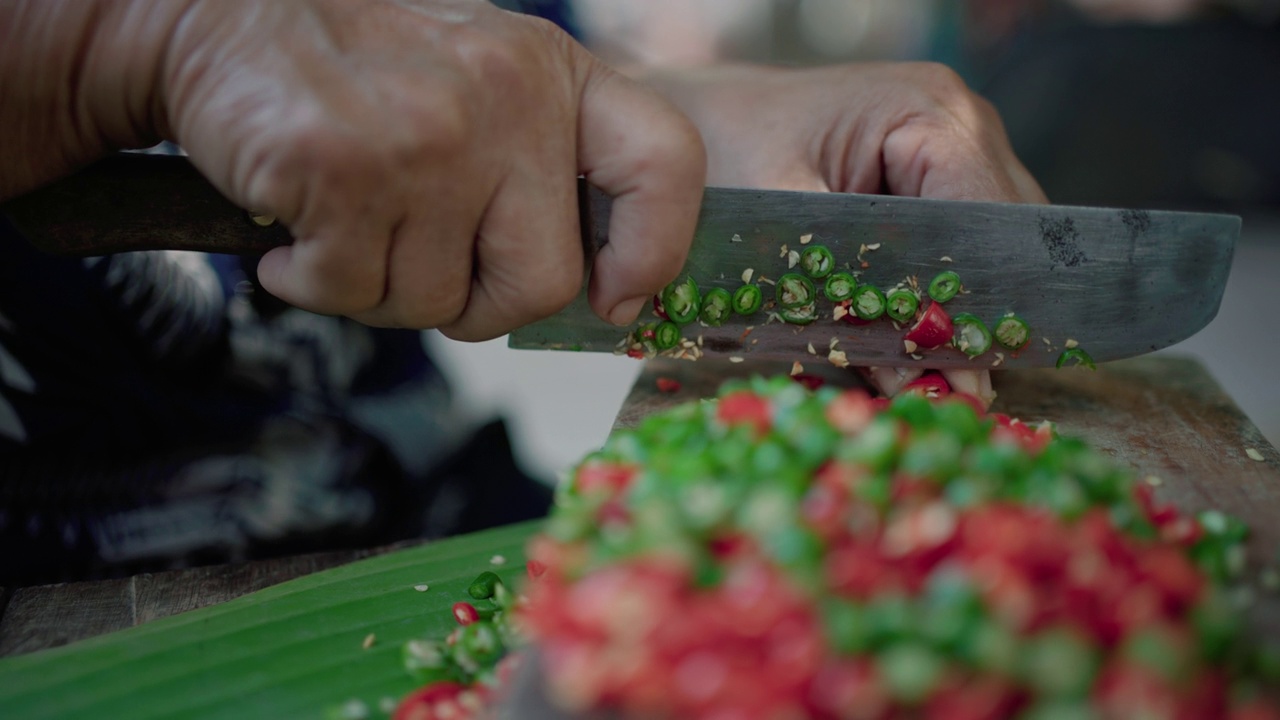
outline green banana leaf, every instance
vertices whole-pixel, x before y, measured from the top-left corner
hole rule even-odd
[[[458,537],[361,561],[280,584],[238,599],[52,650],[0,660],[0,718],[32,720],[43,718],[323,718],[329,709],[354,699],[364,702],[373,718],[386,716],[377,708],[387,698],[397,699],[416,686],[401,667],[401,645],[412,637],[443,637],[453,625],[451,604],[466,598],[466,586],[481,572],[494,569],[507,583],[518,582],[524,571],[524,544],[540,525],[530,522]],[[490,564],[496,554],[507,559],[499,568]],[[377,639],[367,650],[362,645],[370,633]],[[414,589],[420,583],[430,586],[424,593]]]

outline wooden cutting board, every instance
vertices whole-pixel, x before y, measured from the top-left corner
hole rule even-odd
[[[506,556],[510,570],[519,573],[521,544],[536,527],[532,523],[399,551],[307,576],[232,600],[163,619],[155,618],[202,604],[178,572],[163,584],[150,584],[147,624],[48,651],[0,660],[0,717],[170,717],[201,718],[316,717],[328,706],[356,696],[375,705],[412,687],[398,665],[398,645],[410,637],[447,633],[449,605],[496,552]],[[1250,580],[1258,587],[1250,618],[1257,631],[1280,641],[1280,603],[1261,581],[1280,543],[1280,457],[1198,362],[1163,355],[1109,364],[1096,371],[1017,371],[998,376],[996,409],[1029,420],[1052,419],[1063,434],[1081,437],[1141,474],[1161,477],[1158,495],[1186,509],[1219,508],[1246,520],[1253,529]],[[66,640],[111,629],[91,621],[100,614],[138,618],[116,606],[138,600],[135,593],[94,593],[92,582],[18,591],[0,625],[0,645],[8,633],[24,633],[23,651],[41,648],[40,638]],[[788,372],[789,366],[658,360],[648,362],[618,416],[616,427],[629,427],[652,412],[682,401],[711,396],[724,378]],[[852,376],[815,358],[806,369],[839,384],[857,384]],[[657,377],[675,378],[683,386],[676,394],[657,391]],[[220,584],[217,595],[222,600],[252,588]],[[416,593],[413,585],[429,581],[431,593]],[[1249,460],[1244,449],[1255,448],[1265,459]],[[376,645],[364,647],[367,635],[376,635]],[[39,613],[14,611],[39,607]]]

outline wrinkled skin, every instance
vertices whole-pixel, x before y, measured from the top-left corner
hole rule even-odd
[[[797,190],[876,193],[958,200],[1046,203],[1044,192],[1015,156],[996,110],[945,66],[927,63],[851,64],[801,70],[737,66],[649,74],[646,79],[673,100],[701,128],[708,150],[708,180],[709,184]],[[971,393],[989,405],[994,396],[987,370],[952,369],[942,373],[957,391]],[[924,372],[914,368],[870,368],[862,373],[882,391],[891,396]]]
[[[484,0],[172,0],[14,0],[0,6],[0,68],[9,82],[0,113],[9,141],[0,153],[0,198],[36,186],[115,148],[144,146],[162,138],[175,140],[218,189],[242,206],[279,217],[298,241],[267,253],[258,269],[265,289],[299,307],[383,326],[434,327],[457,339],[485,340],[560,310],[579,292],[584,261],[578,230],[576,179],[579,174],[616,196],[608,246],[595,259],[589,298],[598,315],[621,324],[632,322],[648,299],[678,273],[687,252],[705,178],[705,154],[697,130],[657,93],[608,69],[552,24],[497,9]]]

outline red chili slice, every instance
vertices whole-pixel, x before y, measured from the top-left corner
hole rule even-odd
[[[940,373],[932,372],[927,372],[901,389],[900,394],[914,392],[932,398],[938,398],[945,397],[951,394],[951,388],[948,382]]]
[[[953,325],[950,317],[943,308],[941,303],[932,302],[905,336],[905,340],[915,343],[920,349],[930,349],[942,346],[951,340],[953,336]]]
[[[771,409],[768,401],[750,392],[744,391],[730,394],[720,399],[717,412],[718,418],[727,425],[747,424],[755,426],[757,434],[762,435],[768,432],[771,426]]]
[[[801,373],[791,376],[794,381],[802,385],[807,389],[812,391],[820,388],[825,385],[825,379],[819,376],[805,373]]]
[[[460,601],[454,604],[452,609],[454,617],[458,624],[464,626],[475,623],[479,618],[479,614],[476,608],[469,603]]]
[[[654,295],[652,301],[654,313],[665,321],[670,319],[661,301],[661,297],[658,295]]]
[[[622,491],[628,486],[637,472],[634,467],[606,462],[593,462],[585,464],[579,468],[575,476],[574,487],[578,492],[585,494],[600,491],[613,495]]]
[[[469,689],[456,683],[445,681],[431,684],[417,690],[404,697],[395,710],[391,720],[442,720],[449,718],[456,720],[464,720],[472,717],[472,713],[458,701],[460,695]]]
[[[658,377],[656,380],[656,386],[659,391],[663,393],[674,393],[679,392],[682,387],[681,383],[677,379],[666,377]]]

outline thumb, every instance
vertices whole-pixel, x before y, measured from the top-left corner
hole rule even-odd
[[[578,138],[579,171],[592,183],[614,197],[609,228],[609,241],[595,257],[588,295],[592,307],[599,316],[621,326],[633,322],[645,304],[680,272],[691,244],[706,176],[706,154],[698,130],[677,109],[651,90],[612,71],[588,56],[588,70],[580,97]]]

